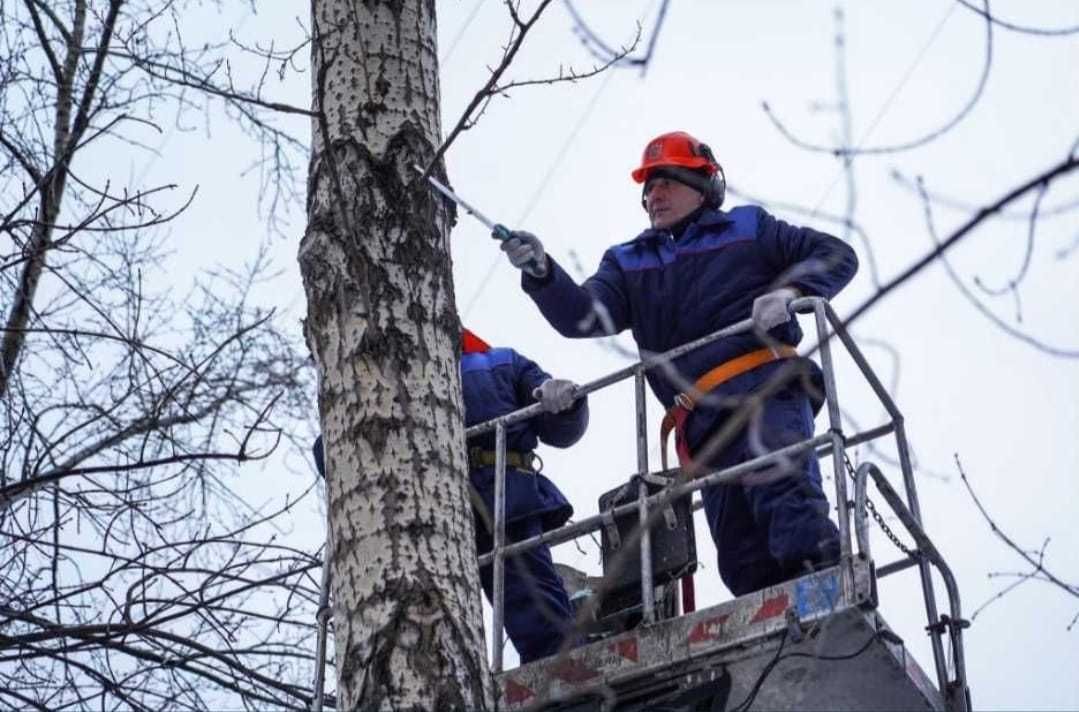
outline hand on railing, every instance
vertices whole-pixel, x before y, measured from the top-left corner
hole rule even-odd
[[[564,379],[549,379],[533,390],[533,395],[540,403],[544,411],[551,413],[558,413],[570,408],[576,399],[578,387],[574,382]]]
[[[794,287],[785,287],[764,294],[756,298],[753,303],[751,315],[755,326],[766,332],[779,325],[788,322],[791,318],[790,305],[793,300],[801,296],[800,292]]]

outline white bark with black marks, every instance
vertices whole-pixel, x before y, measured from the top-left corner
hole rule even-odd
[[[332,559],[338,709],[388,710],[417,709],[493,709],[493,684],[486,660],[464,445],[458,351],[459,329],[454,300],[448,238],[452,215],[415,177],[410,165],[431,157],[440,135],[434,2],[427,0],[312,0],[316,40],[313,51],[314,108],[322,115],[314,121],[308,204],[309,225],[298,254],[308,299],[307,340],[319,366],[321,423],[326,444]]]

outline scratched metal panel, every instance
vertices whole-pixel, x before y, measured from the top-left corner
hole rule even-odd
[[[729,654],[717,655],[712,662],[730,671],[732,683],[726,709],[739,708],[749,698],[752,703],[748,709],[771,710],[835,710],[839,711],[944,710],[943,699],[931,685],[922,686],[927,680],[907,651],[895,656],[895,646],[879,634],[880,618],[874,613],[850,608],[821,620],[819,626],[799,644],[785,646],[780,662],[769,670],[768,665],[775,659],[779,641],[776,637],[738,658]],[[624,705],[618,712],[631,712]],[[754,691],[758,680],[764,681]]]
[[[771,637],[784,628],[788,609],[795,611],[803,623],[819,620],[851,607],[841,599],[842,588],[839,568],[833,568],[732,600],[707,609],[645,627],[503,673],[499,678],[505,708],[511,710],[535,709],[553,701],[562,700],[593,692],[604,693],[632,679],[652,679],[666,669],[685,667],[685,663],[744,647]],[[870,582],[868,565],[855,561],[852,577],[856,601],[868,600]]]
[[[894,641],[884,640],[885,648],[903,669],[910,682],[918,688],[921,693],[929,699],[939,699],[940,695],[935,685],[898,637]],[[890,629],[881,617],[877,615],[875,620],[877,627],[890,631]]]

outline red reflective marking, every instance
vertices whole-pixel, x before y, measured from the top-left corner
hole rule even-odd
[[[688,639],[689,644],[711,641],[720,637],[724,623],[730,618],[730,614],[724,614],[714,618],[706,619],[696,624],[689,634]]]
[[[589,681],[599,676],[599,672],[594,669],[589,667],[580,661],[570,658],[559,662],[552,666],[551,671],[552,675],[565,682],[572,683],[577,683]]]
[[[509,704],[516,704],[524,702],[533,697],[535,697],[535,693],[531,689],[516,682],[511,678],[507,678],[505,685],[505,695],[506,699]]]
[[[618,641],[611,645],[609,649],[621,656],[633,662],[638,662],[639,658],[638,639],[635,637],[630,639]]]
[[[784,614],[789,606],[789,598],[788,593],[784,592],[775,597],[765,600],[750,622],[755,623],[763,621]]]

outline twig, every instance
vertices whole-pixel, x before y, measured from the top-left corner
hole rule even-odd
[[[973,109],[983,94],[991,70],[993,45],[992,38],[992,22],[986,21],[985,57],[981,74],[973,93],[966,103],[953,117],[937,128],[919,137],[889,145],[865,148],[861,145],[891,107],[892,102],[937,35],[950,14],[943,19],[934,32],[930,40],[923,48],[910,69],[893,92],[868,128],[862,141],[855,147],[821,145],[799,138],[778,119],[767,102],[761,104],[766,115],[780,133],[789,141],[800,148],[811,152],[828,153],[838,156],[863,155],[877,155],[907,151],[928,144],[944,135],[960,123]],[[983,0],[988,12],[988,0]]]
[[[1032,571],[1024,578],[1009,587],[990,600],[996,600],[1005,593],[1032,577],[1039,575],[1065,592],[1079,599],[1079,586],[1071,585],[1061,580],[1046,568],[1043,563],[1044,549],[1048,542],[1046,541],[1037,559],[1017,544],[1000,528],[989,514],[974,491],[961,463],[957,453],[954,457],[961,479],[969,494],[982,516],[989,525],[992,532],[1032,567]]]
[[[985,18],[996,25],[1009,30],[1020,33],[1044,36],[1064,36],[1079,33],[1079,26],[1056,28],[1038,28],[1020,25],[1000,19],[989,12],[988,7],[983,9],[976,6],[968,0],[957,0],[959,4]]]

